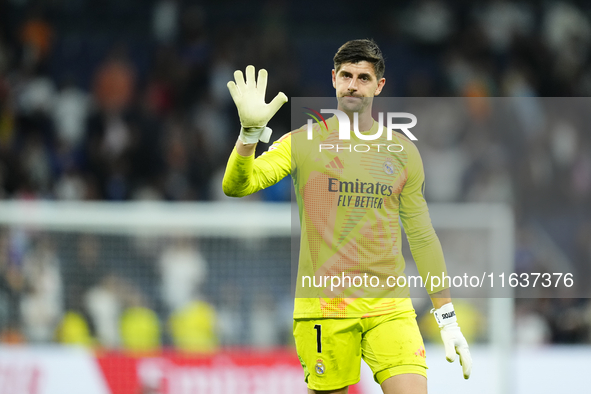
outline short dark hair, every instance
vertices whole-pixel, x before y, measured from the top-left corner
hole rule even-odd
[[[336,72],[338,72],[341,66],[346,63],[357,63],[362,61],[366,61],[372,64],[374,68],[374,71],[378,80],[383,77],[385,69],[385,62],[381,51],[377,44],[372,39],[359,39],[349,41],[342,45],[338,50],[333,59]]]

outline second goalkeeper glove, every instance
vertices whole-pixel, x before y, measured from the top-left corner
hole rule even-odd
[[[472,366],[472,359],[470,353],[468,344],[459,327],[452,303],[448,303],[437,309],[431,310],[440,328],[441,337],[444,345],[447,361],[454,362],[457,354],[459,355],[460,361],[463,371],[463,375],[466,380],[470,377]]]
[[[242,128],[240,134],[240,140],[246,144],[253,144],[259,141],[268,142],[271,135],[271,129],[266,127],[268,122],[284,103],[288,101],[287,96],[281,92],[268,104],[265,103],[265,94],[268,74],[265,69],[260,69],[258,75],[258,82],[255,78],[255,70],[254,66],[250,65],[246,67],[246,82],[242,72],[238,69],[234,74],[235,81],[230,81],[227,85],[234,102],[238,110]]]

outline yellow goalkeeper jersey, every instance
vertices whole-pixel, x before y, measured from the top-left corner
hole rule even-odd
[[[401,252],[401,232],[399,218],[403,223],[417,267],[425,285],[429,276],[447,274],[442,249],[431,223],[426,202],[423,196],[424,176],[422,161],[415,145],[402,134],[392,133],[392,140],[387,140],[385,131],[380,139],[372,141],[362,140],[352,132],[350,140],[339,140],[337,117],[332,117],[323,124],[314,124],[311,140],[306,126],[281,136],[263,155],[257,158],[240,156],[234,148],[228,162],[223,182],[226,193],[233,196],[245,196],[275,184],[290,173],[294,183],[301,225],[301,236],[294,318],[341,317],[369,317],[413,308],[409,296],[408,282],[404,274],[405,262]],[[378,131],[379,124],[374,121],[372,128],[364,134],[373,135]],[[433,287],[429,284],[427,291],[432,294],[447,287]]]

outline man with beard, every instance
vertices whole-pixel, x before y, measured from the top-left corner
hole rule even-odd
[[[318,149],[319,144],[332,145],[339,142],[339,118],[335,116],[314,125],[313,138],[309,139],[306,126],[288,133],[275,142],[266,153],[255,159],[254,154],[257,141],[269,141],[270,131],[265,125],[288,98],[281,92],[267,105],[264,100],[267,78],[266,70],[260,70],[256,82],[254,66],[247,66],[245,82],[242,71],[236,71],[228,86],[239,112],[242,126],[240,135],[228,162],[223,184],[224,191],[228,196],[242,197],[272,185],[288,175],[292,175],[299,207],[302,231],[294,314],[294,338],[310,393],[347,393],[349,385],[359,382],[361,357],[367,362],[384,393],[427,394],[425,351],[407,283],[396,280],[397,286],[384,286],[386,278],[405,279],[401,243],[400,218],[406,231],[414,258],[434,306],[432,311],[440,327],[448,361],[453,362],[458,353],[466,380],[470,376],[472,362],[467,343],[457,323],[447,282],[434,287],[428,277],[447,274],[441,246],[432,226],[423,193],[424,181],[423,165],[417,147],[402,134],[393,133],[390,141],[404,148],[396,153],[385,150],[363,153],[333,149]],[[353,40],[344,44],[335,55],[332,82],[336,92],[339,110],[349,118],[349,125],[357,125],[358,133],[350,137],[351,142],[366,140],[358,135],[380,135],[382,126],[372,118],[373,97],[380,94],[386,82],[384,75],[385,65],[381,51],[373,40]],[[357,279],[367,278],[368,273],[379,280],[378,284],[361,288],[350,284]],[[331,286],[319,287],[315,280],[329,278]],[[334,288],[334,279],[340,275],[343,280]]]

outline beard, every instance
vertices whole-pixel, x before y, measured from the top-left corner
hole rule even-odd
[[[337,100],[340,108],[345,112],[351,113],[355,112],[362,113],[367,108],[368,108],[372,101],[372,97],[357,97],[359,96],[352,97],[350,96],[346,97],[342,96],[337,98]]]

